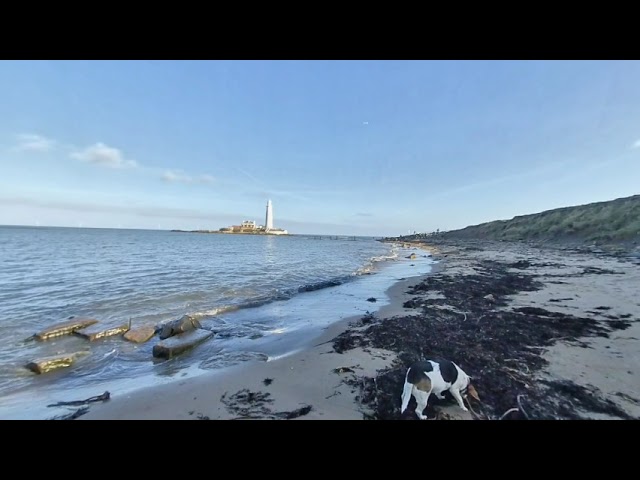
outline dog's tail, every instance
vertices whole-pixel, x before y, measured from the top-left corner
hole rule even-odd
[[[414,385],[408,381],[408,371],[405,380],[402,396],[402,400],[401,413],[404,413],[409,403]]]

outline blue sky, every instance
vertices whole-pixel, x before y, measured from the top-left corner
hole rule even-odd
[[[248,218],[263,223],[266,200],[273,199],[276,226],[298,233],[373,235],[396,235],[414,231],[445,230],[559,207],[606,200],[640,193],[640,61],[1,61],[0,66],[0,224],[173,229],[219,228]]]

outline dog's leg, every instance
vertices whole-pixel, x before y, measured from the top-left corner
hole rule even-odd
[[[468,410],[465,406],[459,390],[455,389],[450,389],[451,393],[458,403],[460,407],[463,411],[467,412]]]
[[[436,393],[435,396],[440,400],[444,400],[445,398],[442,392],[440,393]]]
[[[426,420],[427,416],[423,414],[424,411],[427,405],[430,392],[426,392],[419,390],[414,391],[414,396],[416,399],[417,406],[416,407],[415,412],[419,419]]]

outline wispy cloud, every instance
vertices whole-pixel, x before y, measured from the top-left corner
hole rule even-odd
[[[632,148],[640,148],[640,139],[639,139],[633,143],[631,147]]]
[[[82,150],[72,153],[71,157],[85,162],[109,168],[120,169],[137,167],[137,163],[133,160],[125,159],[124,156],[120,150],[116,148],[108,146],[100,142],[97,143]]]
[[[260,181],[252,175],[246,171],[240,168],[236,167],[235,169],[242,174],[251,180],[257,185],[260,186],[264,186],[264,183]]]
[[[484,180],[455,187],[428,195],[423,198],[429,198],[444,197],[456,194],[460,194],[475,190],[492,188],[507,182],[517,182],[526,180],[533,177],[554,174],[569,166],[578,164],[576,159],[558,161],[529,170],[521,172],[488,178]],[[548,177],[544,183],[548,183],[554,179]]]
[[[55,141],[41,135],[35,134],[18,134],[18,144],[16,149],[21,151],[44,152],[51,151],[55,146]]]
[[[81,202],[70,200],[47,200],[31,198],[24,196],[0,196],[0,205],[20,206],[64,210],[75,212],[85,212],[119,214],[129,214],[144,217],[151,217],[211,221],[229,221],[246,217],[242,214],[233,214],[184,208],[157,206],[131,205],[132,206]]]
[[[235,166],[234,169],[253,182],[254,186],[248,186],[246,181],[240,182],[236,182],[237,187],[242,187],[248,190],[245,194],[251,197],[267,198],[269,197],[290,199],[307,202],[312,200],[312,197],[322,196],[324,197],[341,195],[346,192],[331,190],[318,190],[311,186],[305,186],[298,184],[294,186],[268,184],[254,176],[245,170]]]
[[[199,175],[195,176],[189,175],[181,171],[167,170],[161,176],[162,180],[172,183],[199,184],[212,184],[215,180],[213,176],[206,174]]]
[[[356,213],[355,216],[366,217],[370,217],[374,215],[370,213],[369,213]]]

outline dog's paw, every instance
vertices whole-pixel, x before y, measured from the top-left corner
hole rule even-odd
[[[464,407],[461,407],[463,411],[468,412],[469,411],[468,408]]]

